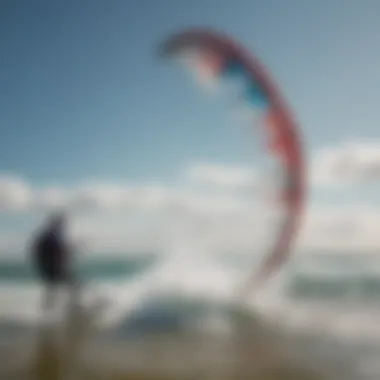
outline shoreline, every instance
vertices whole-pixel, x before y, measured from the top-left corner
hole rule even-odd
[[[0,350],[1,363],[0,378],[26,380],[32,379],[45,380],[77,379],[86,380],[153,380],[188,379],[196,377],[200,379],[251,380],[323,380],[328,379],[310,368],[306,368],[291,355],[281,337],[256,318],[239,315],[236,320],[236,333],[231,337],[218,337],[209,335],[192,333],[154,334],[134,340],[100,339],[94,338],[90,330],[85,331],[89,324],[77,320],[70,325],[68,330],[46,331],[39,335],[35,334],[13,341],[7,347]]]
[[[220,357],[216,360],[210,355],[201,357],[205,350],[197,351],[200,346],[197,342],[184,348],[184,342],[158,341],[148,346],[143,346],[139,354],[128,345],[121,344],[115,345],[111,344],[106,347],[92,347],[83,355],[83,359],[76,371],[76,377],[85,380],[154,379],[187,379],[197,377],[201,379],[220,379],[285,380],[325,380],[313,371],[293,365],[281,358],[274,356],[263,360],[263,356],[257,348],[251,351],[240,352],[241,360],[233,360],[227,361]],[[12,380],[17,378],[21,380],[33,379],[44,380],[57,380],[62,378],[62,374],[67,372],[69,365],[62,366],[63,361],[71,361],[62,351],[45,342],[45,344],[40,343],[37,352],[32,346],[27,349],[21,345],[24,355],[19,356],[21,350],[18,350],[16,356],[8,355],[8,358],[1,357],[3,365],[0,374],[1,378]],[[130,360],[126,363],[126,357]],[[8,360],[13,357],[13,361]]]
[[[23,331],[6,340],[0,348],[0,378],[26,380],[64,380],[68,379],[93,380],[131,380],[192,379],[196,377],[207,380],[213,379],[236,380],[341,380],[378,379],[378,377],[369,377],[359,374],[362,370],[361,352],[355,352],[343,343],[330,336],[323,336],[317,332],[305,334],[301,331],[296,333],[272,324],[260,316],[235,310],[230,317],[234,327],[233,333],[228,335],[213,333],[206,334],[194,331],[165,333],[160,331],[126,337],[117,333],[106,335],[92,328],[88,320],[76,317],[70,323],[63,324],[54,330],[37,331],[32,329]],[[72,366],[75,376],[59,376]]]

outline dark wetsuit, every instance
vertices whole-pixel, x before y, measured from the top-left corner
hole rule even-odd
[[[70,274],[69,265],[69,253],[65,243],[59,232],[51,230],[47,230],[40,234],[34,242],[33,253],[33,257],[36,269],[38,274],[44,282],[51,284],[64,283],[71,282],[72,279]]]

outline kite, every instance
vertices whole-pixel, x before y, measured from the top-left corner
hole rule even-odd
[[[207,29],[191,29],[170,36],[160,45],[159,53],[162,58],[180,58],[187,55],[191,60],[197,71],[207,78],[237,80],[242,83],[241,96],[249,108],[259,115],[260,122],[263,126],[267,152],[274,157],[280,168],[283,180],[280,186],[279,195],[285,210],[285,217],[274,239],[274,243],[264,257],[260,267],[251,274],[243,291],[248,292],[259,286],[282,267],[289,257],[299,231],[305,204],[306,187],[305,182],[305,161],[299,129],[281,95],[263,65],[243,48],[226,36]]]

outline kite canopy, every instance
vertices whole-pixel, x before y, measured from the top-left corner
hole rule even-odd
[[[259,285],[282,266],[290,256],[290,252],[298,232],[305,201],[305,165],[299,129],[292,117],[289,110],[277,89],[264,68],[256,58],[249,54],[229,38],[213,31],[196,29],[186,31],[170,36],[159,48],[160,57],[173,58],[189,55],[197,70],[210,77],[218,79],[228,78],[237,79],[244,84],[241,96],[249,107],[256,112],[259,111],[261,123],[264,127],[264,134],[266,138],[268,152],[276,158],[284,175],[280,191],[280,197],[286,211],[286,216],[271,250],[265,255],[264,260],[258,272],[253,273],[248,282],[246,291],[250,291],[254,287]]]

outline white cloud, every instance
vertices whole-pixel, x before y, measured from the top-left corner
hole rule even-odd
[[[255,186],[257,182],[257,174],[252,169],[239,167],[221,165],[205,164],[196,164],[188,167],[185,171],[184,176],[189,181],[196,184],[202,184],[232,189],[245,188],[250,188]]]
[[[20,211],[24,210],[29,207],[32,200],[32,191],[30,185],[25,181],[15,176],[8,175],[4,175],[0,177],[0,210],[7,211]]]
[[[333,205],[312,205],[305,216],[305,220],[301,232],[299,245],[300,249],[309,249],[336,250],[344,252],[357,252],[380,249],[380,235],[379,231],[380,221],[380,207],[372,205],[368,203],[355,203],[357,204]]]
[[[205,210],[200,207],[201,213],[183,207],[178,213],[159,212],[154,214],[133,212],[129,214],[122,211],[109,211],[78,215],[72,218],[72,228],[71,235],[74,240],[84,244],[81,248],[84,252],[112,253],[166,251],[173,241],[183,241],[195,247],[201,246],[213,253],[221,251],[242,254],[262,254],[268,250],[276,235],[279,224],[261,209],[252,204],[244,208],[236,208],[222,211],[218,209]],[[297,244],[297,251],[321,250],[326,251],[357,252],[379,250],[380,246],[380,209],[364,204],[342,206],[313,206],[305,216]],[[30,226],[30,230],[24,228],[22,232],[6,231],[0,235],[0,252],[21,251],[29,241],[31,233],[36,226]]]
[[[62,207],[75,211],[73,218],[73,236],[85,242],[85,250],[109,252],[114,251],[149,251],[165,248],[169,240],[186,234],[185,239],[198,240],[215,251],[263,252],[263,247],[269,247],[278,227],[276,219],[281,212],[261,198],[249,198],[238,190],[254,184],[257,177],[253,171],[246,168],[226,167],[219,165],[196,164],[183,169],[188,187],[161,186],[157,184],[133,185],[126,183],[89,182],[70,187],[34,187],[25,180],[9,175],[0,177],[0,210],[9,212],[44,211]],[[346,251],[380,249],[380,208],[365,203],[330,205],[313,203],[307,211],[297,246],[299,250],[326,249]],[[329,174],[340,168],[338,164],[347,148],[338,147],[320,152],[319,158],[312,168],[317,169],[313,176],[314,181],[318,179],[318,184],[335,184],[336,175]],[[376,173],[376,157],[374,145],[353,149],[356,165],[349,165],[350,178],[367,179],[362,173]],[[4,232],[0,237],[0,253],[24,246],[30,234],[29,230],[18,235],[14,232]],[[210,184],[213,186],[193,186],[195,184]]]
[[[24,211],[22,212],[41,210],[45,211],[55,209],[65,208],[76,211],[85,211],[108,210],[121,207],[125,208],[129,206],[137,203],[138,196],[145,188],[137,188],[127,185],[102,182],[92,182],[79,184],[73,187],[61,187],[57,186],[45,187],[33,187],[27,180],[16,176],[0,175],[0,212],[9,211]],[[148,195],[146,199],[148,202]]]
[[[97,183],[90,183],[73,188],[68,193],[67,202],[67,206],[74,210],[81,210],[85,211],[90,210],[109,210],[120,207],[125,208],[132,202],[134,195],[134,190],[127,185],[123,185],[99,182]]]
[[[162,186],[155,184],[148,184],[139,186],[102,182],[89,182],[70,187],[34,187],[24,180],[15,177],[3,176],[0,181],[2,185],[0,195],[0,211],[37,212],[44,213],[49,210],[62,208],[69,211],[73,216],[74,223],[72,233],[74,237],[86,241],[86,245],[89,249],[101,251],[118,250],[150,250],[164,245],[178,223],[188,222],[192,218],[192,223],[198,224],[207,220],[207,225],[213,224],[213,220],[234,216],[246,211],[250,203],[233,195],[215,192],[207,193],[186,188]],[[6,252],[8,250],[19,251],[23,249],[27,243],[34,226],[31,226],[30,231],[25,231],[16,236],[7,233],[0,237],[0,251]],[[194,223],[194,217],[199,219]],[[210,230],[210,235],[216,235]]]
[[[374,182],[380,180],[380,142],[356,141],[348,141],[335,146],[318,151],[313,160],[313,164],[311,168],[313,184],[324,186],[351,184],[359,184],[367,182]]]
[[[69,194],[67,190],[57,187],[53,187],[49,188],[43,189],[33,191],[33,202],[29,202],[38,209],[48,210],[53,209],[58,209],[64,207],[67,203]]]

